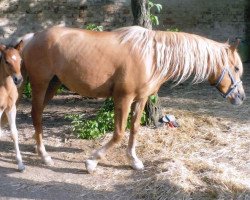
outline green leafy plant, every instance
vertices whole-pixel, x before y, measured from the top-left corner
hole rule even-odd
[[[90,119],[88,119],[84,118],[84,115],[80,114],[76,114],[68,115],[64,118],[72,120],[71,121],[71,123],[73,131],[76,135],[78,138],[85,139],[93,139],[97,138],[114,129],[114,104],[112,99],[108,98],[104,103],[103,105],[94,118]]]
[[[103,31],[104,30],[103,26],[99,26],[95,24],[91,23],[92,24],[87,24],[86,29],[88,30],[99,31]]]
[[[157,13],[160,13],[162,9],[162,5],[161,4],[157,4],[150,0],[148,2],[148,7],[150,15],[150,19],[153,25],[159,25],[159,21],[158,16],[157,16],[153,14],[152,13],[152,9],[156,9]]]
[[[30,99],[32,96],[32,90],[31,85],[29,81],[28,80],[25,84],[23,93],[24,97]],[[67,90],[68,89],[64,86],[62,86],[57,90],[56,94],[61,94]]]
[[[31,85],[29,81],[28,80],[25,84],[23,94],[25,97],[30,99],[31,98],[32,88],[31,90]]]
[[[75,133],[78,138],[85,139],[94,139],[98,138],[106,133],[114,130],[114,103],[112,98],[109,98],[104,101],[104,103],[100,109],[95,117],[91,119],[86,119],[83,114],[74,114],[66,115],[65,118],[71,120],[71,124],[73,132]],[[141,118],[141,124],[144,125],[148,124],[149,120],[149,119],[145,111],[144,111]],[[129,115],[126,128],[130,128],[131,120],[131,115]],[[152,95],[149,99],[150,101],[155,102],[156,102],[156,96]]]
[[[57,89],[56,94],[59,95],[69,90],[67,89],[69,88],[65,88],[67,87],[63,85],[61,86]]]

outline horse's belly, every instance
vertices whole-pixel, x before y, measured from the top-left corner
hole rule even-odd
[[[100,78],[93,76],[92,77],[86,76],[80,76],[79,74],[75,75],[71,74],[70,76],[65,77],[59,77],[62,83],[72,91],[73,91],[83,96],[90,97],[107,97],[112,95],[112,92],[113,84],[111,80]]]

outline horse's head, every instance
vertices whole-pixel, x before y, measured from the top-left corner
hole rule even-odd
[[[15,85],[20,86],[23,80],[23,78],[21,72],[21,62],[22,60],[20,54],[22,47],[22,42],[20,42],[15,48],[11,47],[7,47],[3,45],[0,45],[0,52],[1,64],[4,70],[7,75],[12,77],[15,84]]]
[[[228,54],[228,59],[226,62],[225,66],[218,66],[218,69],[216,74],[209,79],[210,83],[216,87],[220,92],[224,98],[228,98],[231,103],[235,105],[239,105],[243,103],[244,99],[246,98],[241,79],[241,77],[243,73],[243,66],[239,55],[236,49],[239,43],[237,40],[236,44],[229,47],[227,52]]]

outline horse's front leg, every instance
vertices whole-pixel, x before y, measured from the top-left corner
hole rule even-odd
[[[133,98],[127,97],[116,97],[118,98],[114,98],[115,110],[115,127],[114,134],[112,138],[109,142],[94,153],[92,155],[85,163],[87,171],[91,174],[95,169],[98,163],[98,161],[104,157],[109,149],[111,148],[121,140],[124,134],[126,126],[126,124],[130,108]]]
[[[34,138],[36,141],[38,154],[41,156],[45,164],[49,165],[53,165],[54,164],[53,161],[47,152],[43,143],[43,138],[42,119],[42,115],[44,108],[44,101],[46,92],[48,85],[49,84],[38,85],[40,84],[32,84],[32,109],[31,113],[34,127],[35,131]]]
[[[18,164],[18,169],[21,173],[22,172],[25,170],[25,167],[22,161],[21,153],[20,153],[18,141],[18,132],[16,126],[16,106],[14,105],[11,109],[11,110],[6,112],[8,120],[9,125],[10,127],[12,139],[13,139],[15,148],[17,164]]]
[[[141,160],[137,157],[135,148],[136,146],[136,136],[140,127],[141,118],[146,102],[147,102],[147,98],[134,102],[132,105],[132,108],[131,113],[132,111],[131,122],[131,129],[127,151],[127,155],[130,161],[131,161],[131,165],[133,169],[140,170],[144,169],[144,166]]]

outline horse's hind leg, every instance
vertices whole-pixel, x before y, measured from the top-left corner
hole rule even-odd
[[[18,141],[18,132],[16,126],[16,106],[14,105],[11,110],[6,112],[10,128],[11,132],[12,140],[13,138],[15,148],[17,164],[18,164],[18,170],[22,172],[25,170],[25,167],[22,161],[21,153],[20,153]]]
[[[132,108],[131,113],[132,111],[131,124],[131,129],[128,146],[127,151],[127,155],[130,161],[133,168],[133,169],[140,170],[144,168],[142,161],[138,159],[135,149],[136,145],[136,136],[138,132],[140,125],[142,113],[144,109],[147,99],[148,98],[137,101],[132,104]]]
[[[49,81],[40,81],[45,83],[41,84],[42,83],[39,84],[38,82],[34,83],[31,82],[32,88],[32,109],[31,113],[34,127],[35,128],[35,132],[34,137],[36,141],[38,154],[40,155],[45,163],[45,164],[49,165],[53,165],[53,162],[51,158],[47,152],[43,143],[43,139],[42,120],[42,113],[44,109],[44,102],[46,91],[47,90]]]
[[[99,160],[105,156],[108,150],[121,140],[124,134],[127,120],[131,104],[133,99],[128,97],[120,98],[122,97],[118,98],[114,98],[115,108],[115,127],[114,134],[112,138],[109,142],[94,153],[85,163],[87,171],[91,174],[95,169],[97,165]]]
[[[57,91],[60,87],[62,84],[58,78],[56,77],[58,76],[54,76],[50,82],[46,92],[43,104],[44,108],[52,98],[53,98]]]

